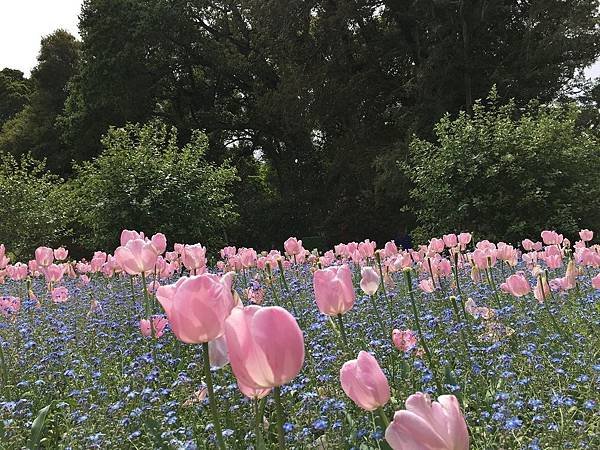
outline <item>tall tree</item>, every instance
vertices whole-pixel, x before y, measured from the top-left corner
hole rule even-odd
[[[79,55],[79,44],[75,37],[63,30],[58,30],[43,38],[41,42],[41,47],[38,57],[38,63],[31,73],[31,83],[33,90],[31,94],[29,104],[4,124],[0,136],[0,149],[17,155],[29,152],[38,159],[46,158],[48,168],[60,174],[64,174],[70,172],[70,154],[65,150],[55,125],[56,119],[63,109],[66,96],[66,86],[69,81],[76,71]]]
[[[279,202],[275,210],[279,227],[298,234],[325,232],[334,239],[352,239],[368,233],[388,238],[405,218],[402,206],[408,202],[406,177],[398,171],[396,161],[407,157],[407,143],[413,133],[431,138],[433,124],[445,113],[469,109],[476,99],[485,97],[493,84],[501,97],[515,97],[519,106],[538,96],[543,101],[552,100],[576,71],[599,56],[598,10],[595,0],[568,2],[557,0],[267,0],[85,0],[82,13],[83,63],[71,86],[66,108],[60,120],[64,135],[83,160],[98,150],[99,137],[109,126],[158,117],[178,127],[183,140],[196,128],[205,131],[210,141],[209,158],[218,161],[230,156],[246,165],[248,177],[261,173]],[[236,202],[251,204],[251,197]],[[239,170],[243,185],[248,181]],[[262,155],[260,165],[253,156]]]
[[[23,72],[18,70],[8,68],[4,68],[0,73],[0,128],[8,120],[24,108],[28,101],[31,90],[31,84],[29,80],[25,78]]]

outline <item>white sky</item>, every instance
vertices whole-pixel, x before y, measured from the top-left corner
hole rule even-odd
[[[0,0],[0,69],[7,67],[21,70],[28,76],[30,71],[36,64],[36,60],[39,50],[41,38],[51,33],[57,29],[62,27],[79,38],[77,26],[82,0]]]
[[[31,69],[35,66],[41,38],[60,28],[65,29],[78,37],[78,16],[81,8],[82,0],[0,0],[0,69],[7,67],[18,69],[28,75]],[[600,59],[595,64],[585,71],[587,77],[593,78],[600,77]]]

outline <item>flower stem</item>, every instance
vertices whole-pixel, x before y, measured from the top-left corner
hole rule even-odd
[[[2,382],[0,386],[3,390],[8,382],[8,370],[3,350],[3,345],[1,341],[0,343],[0,369],[1,373],[0,374]]]
[[[377,412],[383,423],[385,428],[386,428],[389,426],[390,422],[382,408],[383,407],[379,407],[377,410]]]
[[[384,341],[389,338],[389,336],[386,330],[385,326],[377,308],[374,295],[370,295],[369,298],[370,296],[371,303],[376,317],[381,329]]]
[[[418,332],[420,342],[422,346],[430,366],[433,376],[435,383],[439,393],[443,392],[442,391],[442,385],[439,380],[437,374],[435,365],[422,330],[420,322],[419,315],[412,287],[412,280],[411,276],[410,269],[405,269],[404,272],[411,302],[412,309],[416,327]]]
[[[283,414],[283,410],[281,402],[281,397],[280,386],[276,386],[274,389],[274,396],[277,414],[277,426],[278,442],[278,446],[279,450],[285,450],[285,438],[283,426],[284,417]]]
[[[265,450],[265,445],[262,433],[263,420],[264,408],[264,398],[261,400],[255,398],[253,402],[254,411],[255,415],[255,425],[256,445],[258,450]]]
[[[215,431],[218,447],[222,450],[226,449],[221,430],[220,419],[215,397],[210,367],[208,343],[203,343],[203,362],[209,400],[209,405]]]
[[[381,260],[381,256],[378,250],[375,254],[375,258],[377,263],[380,277],[381,289],[384,297],[387,303],[391,321],[394,322],[394,317],[393,306],[392,302],[388,296],[386,291],[383,272],[382,267]]]
[[[338,314],[337,317],[338,322],[340,331],[340,333],[344,346],[344,350],[348,350],[348,343],[342,316],[342,314]]]

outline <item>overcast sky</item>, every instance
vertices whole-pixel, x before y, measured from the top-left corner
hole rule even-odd
[[[1,4],[0,9],[0,69],[6,67],[18,69],[28,75],[31,69],[35,66],[41,38],[59,28],[65,29],[78,37],[77,22],[82,0],[0,0]],[[600,60],[586,70],[586,76],[591,77],[600,77]]]
[[[41,38],[51,33],[57,29],[62,28],[79,37],[77,26],[82,0],[0,0],[0,68],[8,67],[21,70],[27,75],[36,64],[36,60],[40,45]]]

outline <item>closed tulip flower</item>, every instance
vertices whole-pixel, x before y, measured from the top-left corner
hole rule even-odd
[[[325,269],[317,270],[314,274],[314,289],[316,302],[321,313],[331,316],[342,314],[349,310],[353,307],[355,300],[355,293],[352,281],[352,275],[348,266],[344,264],[340,266],[332,266]]]
[[[131,275],[137,275],[154,270],[158,255],[155,248],[151,242],[147,242],[141,239],[133,239],[128,241],[125,246],[118,247],[115,251],[114,257],[118,265],[126,272]]]
[[[402,330],[394,329],[392,333],[392,340],[395,347],[399,350],[403,352],[407,352],[413,349],[417,344],[417,337],[415,333],[411,330]]]
[[[193,245],[185,245],[183,248],[182,261],[185,267],[193,274],[197,274],[199,270],[203,271],[206,266],[206,248],[200,244]]]
[[[471,242],[472,238],[472,234],[471,233],[463,232],[458,235],[458,241],[462,246],[466,246],[467,245]]]
[[[593,231],[587,230],[589,229],[584,229],[579,232],[579,235],[582,241],[587,242],[591,241],[592,240],[594,235]]]
[[[235,305],[231,289],[233,278],[233,273],[229,273],[221,277],[211,274],[203,274],[199,276],[185,277],[180,278],[176,284],[162,286],[157,290],[156,295],[167,315],[170,326],[177,338],[183,342],[191,344],[207,343],[223,335],[225,322]]]
[[[364,293],[368,295],[373,295],[378,291],[380,281],[380,277],[378,273],[371,267],[366,266],[361,269],[361,276],[360,286]]]
[[[458,239],[457,235],[452,233],[453,234],[449,234],[443,235],[443,241],[446,247],[448,248],[452,248],[458,245]]]
[[[560,244],[563,240],[563,235],[559,234],[555,231],[550,231],[546,230],[541,232],[541,236],[544,244],[547,245],[556,245]]]
[[[438,397],[438,401],[431,401],[429,394],[417,393],[410,396],[405,403],[406,409],[395,412],[393,422],[386,428],[385,439],[394,450],[469,450],[469,437],[466,422],[460,410],[459,402],[454,395],[443,395]]]
[[[69,292],[67,288],[60,286],[62,287],[57,287],[52,290],[51,295],[53,302],[58,303],[62,303],[67,301],[69,297]]]
[[[373,411],[385,405],[390,400],[390,389],[388,381],[375,358],[369,353],[364,351],[360,351],[357,359],[348,361],[344,364],[340,370],[340,380],[342,388],[346,394],[361,408],[368,411]]]
[[[144,240],[144,233],[139,233],[136,231],[123,229],[121,233],[120,240],[120,246],[124,246],[131,240],[139,239]]]
[[[503,291],[512,295],[515,297],[521,297],[527,294],[531,291],[531,287],[528,281],[521,272],[508,277],[505,283],[502,283],[500,287]]]
[[[47,282],[49,283],[53,283],[57,282],[61,280],[64,274],[65,270],[65,266],[61,265],[52,264],[42,269]]]
[[[20,281],[26,279],[28,274],[29,269],[28,266],[20,262],[18,262],[13,265],[6,266],[7,275],[11,278],[16,281]]]
[[[140,330],[143,336],[147,337],[151,337],[160,338],[164,333],[165,328],[169,321],[166,318],[158,316],[154,316],[151,320],[145,319],[140,320]]]
[[[67,259],[68,255],[68,250],[67,250],[63,247],[59,247],[59,248],[54,250],[53,253],[54,254],[54,258],[59,261],[63,261]]]
[[[289,237],[284,243],[284,248],[286,253],[291,256],[293,255],[297,255],[299,254],[304,250],[302,246],[302,240],[298,240],[294,237]]]
[[[35,251],[35,260],[40,267],[46,267],[50,265],[54,260],[54,253],[52,249],[47,247],[38,247]]]
[[[167,241],[166,236],[162,233],[157,233],[151,237],[151,242],[154,246],[156,250],[157,254],[162,255],[166,250],[167,245]]]
[[[223,367],[229,363],[228,352],[225,335],[224,335],[208,343],[209,356],[210,366],[214,369],[219,369]]]
[[[225,323],[225,333],[231,367],[239,383],[252,389],[264,389],[280,386],[287,383],[297,376],[301,369],[304,361],[304,342],[303,335],[294,317],[287,311],[280,307],[261,307],[252,305],[244,308],[235,308]]]

